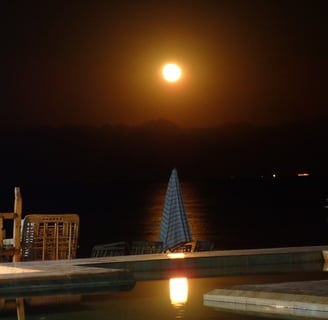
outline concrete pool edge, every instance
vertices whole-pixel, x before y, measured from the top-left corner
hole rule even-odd
[[[328,280],[317,280],[315,281],[310,281],[290,282],[270,284],[250,285],[246,285],[234,286],[230,288],[220,289],[215,289],[203,295],[204,306],[212,307],[218,310],[225,310],[235,312],[242,312],[255,314],[257,313],[275,315],[295,316],[299,317],[324,319],[328,318]]]
[[[274,272],[285,272],[317,270],[322,269],[324,261],[322,251],[326,250],[327,246],[310,246],[308,247],[293,247],[277,248],[255,249],[231,250],[200,252],[185,253],[183,257],[179,255],[175,258],[166,254],[158,254],[127,256],[122,256],[98,258],[85,259],[80,265],[108,268],[127,269],[134,273],[137,280],[144,280],[157,278],[160,279],[183,275],[187,277],[205,277],[244,274],[250,274]]]
[[[328,246],[313,246],[308,247],[274,248],[262,249],[197,252],[187,253],[182,257],[174,259],[166,254],[155,254],[128,256],[121,256],[97,258],[87,258],[67,260],[33,261],[0,264],[0,285],[3,289],[0,293],[0,297],[6,297],[7,293],[6,286],[10,289],[10,295],[25,296],[36,294],[28,290],[29,286],[35,283],[40,284],[37,294],[49,294],[58,284],[64,293],[75,285],[74,281],[77,279],[77,287],[92,290],[92,283],[98,281],[100,285],[105,278],[104,288],[110,289],[110,283],[118,280],[124,271],[127,278],[122,280],[122,286],[132,287],[136,281],[162,279],[182,275],[186,277],[205,277],[241,274],[250,274],[270,272],[285,272],[317,270],[323,266],[322,250],[327,250]]]

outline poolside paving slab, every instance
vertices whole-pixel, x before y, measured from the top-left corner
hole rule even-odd
[[[71,260],[35,261],[26,262],[6,263],[0,263],[0,298],[12,298],[62,294],[77,294],[88,293],[117,290],[131,290],[135,285],[136,281],[133,275],[130,271],[123,269],[107,269],[90,266],[84,267],[76,265],[77,260]]]
[[[223,289],[216,289],[204,294],[204,305],[210,307],[220,310],[227,310],[235,312],[241,312],[253,314],[265,314],[279,317],[284,316],[296,319],[304,318],[309,319],[328,319],[328,280],[317,280],[315,281],[285,282],[281,283],[265,284],[238,285]]]

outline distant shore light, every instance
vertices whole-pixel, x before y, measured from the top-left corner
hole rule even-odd
[[[303,172],[301,173],[296,174],[299,176],[297,177],[306,177],[311,175],[307,172]]]

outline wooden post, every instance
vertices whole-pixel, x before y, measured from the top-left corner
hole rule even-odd
[[[0,213],[0,248],[3,247],[3,240],[5,237],[3,227],[3,218]]]
[[[16,298],[16,306],[17,316],[17,320],[25,320],[25,313],[24,298]]]
[[[15,187],[15,195],[14,210],[14,214],[13,235],[13,239],[14,243],[15,253],[13,257],[13,262],[17,262],[20,261],[21,253],[20,254],[21,248],[21,230],[22,210],[22,201],[20,189],[19,187]]]

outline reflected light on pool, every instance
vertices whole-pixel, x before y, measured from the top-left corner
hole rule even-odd
[[[169,281],[170,297],[171,303],[175,305],[182,304],[186,303],[188,299],[188,282],[187,278],[171,278]]]

